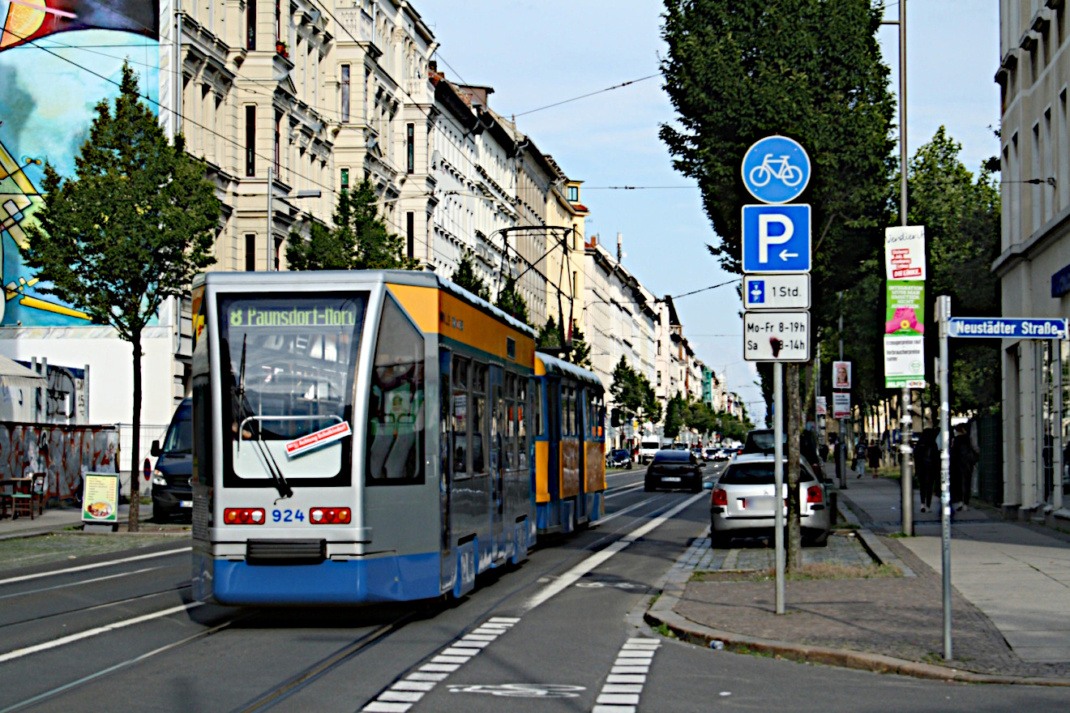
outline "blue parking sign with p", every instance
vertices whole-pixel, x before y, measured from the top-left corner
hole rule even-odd
[[[748,273],[798,273],[809,272],[811,268],[811,210],[808,204],[790,204],[786,205],[745,205],[742,210],[742,242],[743,272]]]

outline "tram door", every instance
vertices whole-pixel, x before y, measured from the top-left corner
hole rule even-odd
[[[585,415],[586,389],[577,387],[574,391],[575,395],[573,402],[575,430],[577,436],[578,470],[577,523],[588,519],[588,514],[586,510],[587,500],[586,495],[587,485],[586,470],[585,435],[587,426]]]
[[[440,548],[442,561],[441,572],[441,584],[444,589],[452,587],[455,570],[451,551],[452,533],[451,503],[453,468],[451,454],[452,433],[451,422],[453,416],[452,397],[451,354],[449,350],[441,349],[439,357],[440,421],[439,427],[440,461],[439,483],[441,543]]]
[[[490,400],[490,458],[492,501],[491,505],[494,539],[499,553],[504,554],[504,545],[502,539],[505,495],[503,479],[504,457],[504,429],[505,407],[503,391],[503,369],[496,365],[491,365],[489,391],[488,396]]]

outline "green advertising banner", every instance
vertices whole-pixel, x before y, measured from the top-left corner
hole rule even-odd
[[[885,388],[924,388],[924,332],[925,328],[924,299],[925,285],[920,281],[888,281],[887,286],[886,313],[884,331]]]

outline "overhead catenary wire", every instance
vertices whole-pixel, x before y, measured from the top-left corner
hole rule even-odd
[[[641,82],[657,77],[663,76],[659,73],[656,73],[632,80],[574,97],[512,115],[514,118],[527,115],[573,102],[603,93],[626,87]]]

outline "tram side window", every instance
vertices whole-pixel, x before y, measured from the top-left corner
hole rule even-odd
[[[472,378],[471,382],[472,402],[471,429],[472,433],[472,474],[477,475],[487,472],[485,453],[487,452],[486,441],[487,366],[473,361],[472,368]]]
[[[517,391],[516,398],[517,410],[515,415],[517,422],[518,468],[525,470],[528,466],[528,453],[526,416],[528,416],[527,402],[528,396],[528,380],[524,377],[517,377],[516,382]]]
[[[511,471],[517,468],[516,448],[516,414],[517,410],[516,395],[516,384],[517,378],[515,374],[506,372],[505,379],[505,389],[506,407],[504,412],[505,420],[505,468]]]
[[[568,387],[568,397],[565,405],[565,409],[567,418],[567,435],[572,436],[576,435],[575,421],[576,393],[574,388]]]
[[[468,477],[468,403],[469,360],[455,357],[453,361],[452,374],[452,398],[453,468],[456,478]]]
[[[541,382],[533,379],[531,383],[532,405],[532,425],[534,436],[539,437],[545,435],[545,426],[543,417],[544,411],[543,403],[544,393]]]
[[[424,416],[424,338],[389,296],[385,302],[378,334],[372,377],[371,397],[369,402],[366,465],[366,481],[370,485],[423,483],[424,478],[425,421]]]

